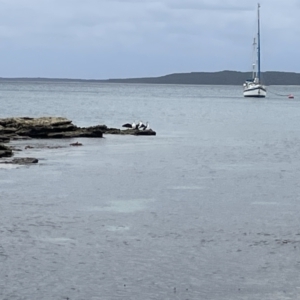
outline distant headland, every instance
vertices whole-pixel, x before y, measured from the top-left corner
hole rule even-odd
[[[202,72],[180,73],[176,73],[158,77],[137,78],[119,79],[113,79],[105,80],[106,82],[123,83],[137,83],[160,84],[182,84],[205,85],[242,85],[246,79],[252,78],[251,72],[225,71],[221,71],[219,72]],[[264,84],[269,85],[300,85],[300,73],[284,72],[262,72],[261,75]]]
[[[0,82],[13,80],[32,81],[69,81],[73,82],[80,81],[93,82],[116,83],[158,84],[181,84],[204,85],[242,85],[246,79],[252,78],[251,72],[230,71],[226,70],[225,71],[215,72],[201,72],[181,73],[177,73],[156,77],[126,78],[121,78],[100,80],[96,79],[70,79],[48,78],[0,78]],[[262,81],[266,85],[300,85],[300,73],[272,71],[261,72]]]

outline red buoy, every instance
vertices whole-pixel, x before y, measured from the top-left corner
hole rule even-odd
[[[288,96],[289,99],[293,99],[295,97],[291,94],[289,95]]]

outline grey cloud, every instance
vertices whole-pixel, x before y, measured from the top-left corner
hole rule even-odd
[[[99,70],[104,74],[112,71],[104,68],[94,68],[95,63],[89,63],[89,57],[114,61],[121,63],[122,59],[129,61],[139,57],[140,61],[136,68],[128,69],[128,77],[144,71],[137,69],[143,60],[152,62],[148,66],[152,71],[156,60],[158,63],[156,72],[170,70],[179,72],[194,67],[193,71],[199,70],[228,69],[236,68],[244,71],[249,62],[244,57],[251,49],[252,38],[255,33],[256,23],[256,3],[245,0],[121,0],[6,0],[2,0],[0,15],[0,45],[4,51],[18,53],[21,57],[26,49],[39,52],[41,57],[49,57],[49,62],[53,59],[50,53],[68,53],[68,60],[77,59],[81,54],[86,60],[86,68],[84,74],[88,73],[88,67],[95,76]],[[283,41],[289,46],[281,49],[281,53],[298,48],[299,25],[298,27],[299,1],[293,0],[286,0],[283,6],[279,0],[261,0],[263,53],[269,53]],[[281,59],[278,53],[277,62],[273,57],[274,70]],[[267,54],[263,65],[272,65]],[[147,67],[144,67],[145,76],[148,74]]]

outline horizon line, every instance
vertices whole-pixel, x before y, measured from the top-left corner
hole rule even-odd
[[[131,77],[121,77],[101,79],[91,78],[79,78],[57,77],[43,77],[39,76],[35,77],[23,77],[25,76],[17,77],[0,77],[0,80],[16,80],[20,79],[27,80],[69,80],[74,81],[78,80],[83,81],[102,81],[117,80],[138,79],[159,78],[168,76],[176,74],[176,75],[181,74],[192,74],[199,73],[206,74],[204,73],[213,74],[226,72],[243,73],[251,73],[251,71],[240,71],[228,70],[224,70],[222,71],[198,71],[171,73],[164,75],[155,76]],[[263,71],[260,73],[270,73],[268,72],[277,73],[284,73],[299,74],[300,76],[300,72],[288,71]]]

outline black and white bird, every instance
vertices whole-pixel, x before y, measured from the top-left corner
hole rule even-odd
[[[143,123],[137,128],[140,130],[149,130],[150,128],[149,124],[147,121],[146,124],[143,124]]]
[[[143,122],[141,121],[137,123],[137,129],[142,130],[142,129],[144,126]]]
[[[134,129],[141,130],[149,130],[150,128],[150,126],[148,122],[147,121],[145,125],[141,120],[140,122],[134,123],[136,122],[130,123],[126,123],[122,125],[122,127]]]
[[[138,126],[134,121],[133,123],[129,124],[131,123],[126,123],[121,126],[123,127],[134,129],[137,129],[138,127]]]

